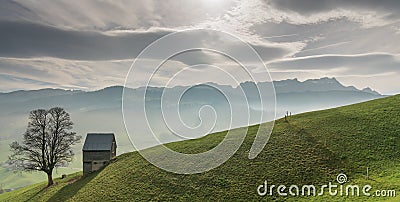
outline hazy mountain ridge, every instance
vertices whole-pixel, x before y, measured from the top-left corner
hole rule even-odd
[[[133,150],[124,126],[122,115],[122,94],[125,89],[126,101],[136,103],[143,100],[142,95],[145,88],[124,88],[120,86],[112,86],[94,91],[74,91],[58,89],[47,89],[27,91],[19,91],[8,93],[0,93],[0,147],[4,150],[0,155],[0,164],[6,160],[8,155],[8,146],[11,140],[20,140],[27,125],[29,111],[40,108],[50,108],[56,106],[63,107],[69,112],[74,123],[74,130],[83,137],[89,132],[114,132],[118,139],[118,154]],[[359,90],[353,87],[345,87],[335,79],[323,78],[301,82],[296,79],[279,81],[274,82],[275,86],[277,107],[276,111],[277,117],[282,117],[288,110],[294,114],[303,112],[336,107],[384,97],[369,89]],[[218,121],[214,131],[226,130],[231,116],[227,101],[222,94],[206,85],[191,88],[182,98],[179,107],[180,112],[187,124],[194,126],[199,123],[198,111],[202,105],[212,105],[218,114]],[[164,89],[159,87],[148,87],[146,94],[146,105],[151,121],[155,125],[158,137],[164,142],[178,141],[169,132],[160,114],[161,98]],[[250,107],[251,116],[257,117],[261,110],[255,101],[259,96],[254,82],[243,82],[239,86],[220,85],[213,83],[207,83],[218,88],[222,91],[231,94],[234,102],[243,95],[241,91],[243,89],[250,102],[246,103],[239,103],[243,109]],[[0,174],[0,179],[6,188],[12,188],[27,185],[26,181],[19,184],[14,182],[20,178],[11,171],[3,170]],[[77,160],[73,164],[73,168],[80,169],[80,155],[81,145],[76,145]],[[177,86],[169,89],[173,93],[177,93],[186,88],[185,86]],[[261,82],[256,84],[261,88],[265,85],[271,86],[266,82]],[[127,113],[135,113],[136,108],[128,109]],[[145,120],[138,116],[136,121],[141,123]],[[138,134],[143,134],[144,130],[137,128]],[[171,103],[166,103],[168,107],[175,107]],[[255,119],[251,119],[249,124],[254,124]],[[242,125],[232,125],[237,128]],[[6,168],[0,166],[0,170]],[[7,185],[13,182],[13,186]]]
[[[283,80],[273,81],[276,93],[305,92],[310,91],[329,91],[333,90],[352,91],[361,91],[373,94],[377,94],[381,95],[379,92],[375,91],[369,87],[360,90],[353,86],[345,86],[340,83],[335,77],[331,78],[326,77],[318,79],[309,79],[304,81],[300,81],[296,78]],[[94,93],[104,91],[112,91],[116,89],[121,90],[122,86],[115,85],[117,86],[112,86],[106,87],[102,89],[91,91],[73,90],[69,90],[53,88],[49,88],[34,90],[21,90],[4,93],[0,93],[0,101],[7,97],[10,98],[18,98],[24,96],[31,96],[28,98],[35,98],[56,96],[77,94],[80,93]],[[220,87],[223,89],[229,88],[234,89],[240,86],[234,87],[227,85],[223,85],[211,82],[205,84],[209,84]],[[162,91],[164,87],[155,87],[151,86],[146,88],[149,90]],[[241,82],[240,85],[242,88],[248,84],[255,84],[251,81]],[[256,84],[261,86],[271,83],[269,82],[260,82]],[[131,90],[144,90],[146,87],[140,87],[138,88],[131,88]],[[186,86],[177,86],[173,88],[181,88]]]
[[[50,108],[56,106],[65,107],[71,114],[73,118],[76,113],[80,116],[85,116],[92,112],[96,111],[97,114],[104,110],[115,110],[111,115],[108,111],[107,116],[116,120],[121,120],[121,113],[122,93],[125,89],[127,101],[137,102],[142,100],[141,96],[146,88],[142,87],[133,89],[120,86],[111,86],[100,90],[92,91],[76,91],[57,89],[46,89],[26,91],[18,91],[0,94],[0,126],[2,130],[0,134],[1,138],[14,136],[8,133],[15,133],[15,127],[20,128],[16,134],[20,134],[26,124],[27,115],[31,110],[39,108]],[[359,90],[352,86],[344,86],[334,78],[322,78],[320,79],[312,79],[301,82],[296,79],[291,79],[279,81],[274,81],[277,104],[277,111],[278,117],[283,115],[284,112],[289,111],[296,113],[333,107],[355,103],[383,97],[383,96],[369,88]],[[221,106],[228,103],[215,91],[211,91],[207,86],[204,87],[198,86],[189,90],[185,98],[182,102],[183,108],[207,103]],[[234,87],[227,85],[221,85],[213,83],[206,84],[217,87],[223,92],[227,92],[233,95],[233,100],[237,96],[243,96],[240,91],[243,90],[250,101],[259,99],[259,95],[255,83],[251,82],[243,82],[238,86]],[[161,98],[164,88],[156,87],[148,87],[146,94],[146,103],[151,108],[159,108],[161,104]],[[179,86],[168,89],[173,92],[177,92],[188,87]],[[261,88],[271,84],[266,82],[261,82],[256,84]]]
[[[59,89],[45,88],[47,89],[31,90],[21,90],[5,93],[0,93],[0,103],[10,102],[21,101],[25,101],[37,98],[51,97],[54,96],[71,95],[84,92],[85,91],[75,90],[69,90]]]
[[[327,91],[361,91],[377,95],[381,95],[378,92],[374,91],[370,88],[369,87],[362,90],[357,89],[353,86],[345,86],[340,83],[337,79],[333,77],[334,78],[323,77],[325,78],[317,79],[312,79],[306,80],[302,82],[297,80],[298,79],[290,79],[278,81],[274,81],[274,85],[277,93],[305,92],[310,91],[314,92]]]

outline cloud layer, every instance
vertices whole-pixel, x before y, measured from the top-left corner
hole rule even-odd
[[[16,1],[3,2],[0,9],[0,91],[8,91],[18,89],[32,89],[46,87],[96,89],[109,85],[122,85],[124,77],[131,63],[144,48],[159,38],[175,31],[193,28],[210,28],[228,32],[248,42],[260,55],[269,68],[274,79],[300,78],[305,79],[326,76],[334,76],[346,84],[363,88],[369,86],[383,93],[399,93],[400,89],[395,89],[392,84],[400,78],[399,58],[400,50],[398,43],[400,39],[400,2],[395,0],[376,1],[346,0],[331,1],[327,0],[251,0],[247,1],[211,0],[190,1],[178,0],[156,1],[73,1]],[[165,71],[178,71],[188,65],[203,63],[236,67],[223,56],[205,51],[197,51],[175,56]],[[199,47],[216,39],[204,35],[196,40]],[[227,42],[224,47],[240,54],[241,49],[233,43]],[[180,41],[170,41],[171,46],[179,45]],[[225,83],[217,78],[210,77],[214,82]],[[187,78],[187,85],[192,83],[194,78]],[[251,67],[256,73],[260,67]],[[211,71],[203,67],[201,71]],[[185,84],[184,78],[180,83]]]

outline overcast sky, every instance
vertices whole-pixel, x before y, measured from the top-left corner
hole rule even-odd
[[[400,93],[400,1],[396,0],[252,0],[245,1],[207,0],[190,1],[182,0],[169,0],[157,1],[149,0],[121,1],[109,0],[97,1],[91,0],[79,1],[63,0],[55,1],[51,0],[33,1],[17,0],[1,2],[0,7],[0,91],[4,92],[21,89],[58,88],[92,90],[114,85],[123,85],[125,77],[133,60],[148,45],[159,38],[176,31],[194,28],[209,28],[227,32],[239,37],[253,46],[269,69],[273,80],[297,78],[301,80],[324,77],[335,77],[345,85],[353,85],[360,88],[370,87],[384,94]],[[168,70],[174,70],[198,63],[223,64],[226,58],[207,52],[199,52],[195,54],[172,58]],[[192,73],[181,79],[180,84],[191,84],[197,73]],[[234,52],[242,50],[233,44],[228,44]],[[199,46],[210,39],[200,36]],[[213,73],[205,67],[202,71]],[[220,83],[225,82],[209,76]],[[193,72],[199,71],[195,67]]]

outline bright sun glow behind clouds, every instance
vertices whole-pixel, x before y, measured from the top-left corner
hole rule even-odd
[[[298,1],[262,0],[203,0],[197,1],[173,0],[157,1],[149,0],[127,1],[104,1],[88,0],[83,2],[62,0],[58,1],[47,0],[31,1],[16,0],[15,2],[3,2],[0,8],[0,75],[0,92],[18,89],[34,89],[46,87],[96,89],[111,85],[121,85],[129,64],[125,61],[132,60],[148,44],[170,32],[190,28],[210,28],[229,32],[250,43],[259,53],[272,70],[273,79],[278,80],[297,77],[301,79],[314,78],[327,76],[336,77],[347,85],[355,85],[359,88],[370,87],[382,93],[393,93],[400,92],[394,84],[400,79],[399,47],[400,4],[395,1],[329,1],[304,0]],[[176,62],[191,63],[198,61],[207,61],[214,64],[222,61],[204,54],[201,58],[192,57]],[[199,45],[209,42],[199,39]]]

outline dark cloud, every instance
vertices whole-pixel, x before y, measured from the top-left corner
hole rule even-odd
[[[279,9],[284,10],[289,10],[294,11],[301,14],[310,14],[324,12],[332,10],[341,8],[356,9],[383,10],[398,12],[400,9],[400,1],[396,0],[383,0],[379,1],[375,0],[266,0],[265,2]]]
[[[3,21],[7,20],[12,21],[40,21],[41,18],[30,9],[29,8],[18,3],[13,1],[1,1],[0,12],[0,19]]]
[[[84,60],[98,60],[121,59],[126,59],[133,58],[139,54],[147,45],[159,38],[169,33],[168,31],[141,32],[113,35],[107,35],[97,32],[64,30],[48,26],[37,24],[22,22],[1,21],[0,24],[0,57],[54,57],[67,59]]]
[[[170,31],[160,30],[141,32],[132,32],[115,34],[111,35],[98,32],[66,30],[39,24],[22,22],[0,21],[0,57],[30,58],[31,57],[51,57],[75,60],[106,60],[133,59],[146,47],[158,39],[170,33]],[[215,63],[223,61],[223,56],[210,55],[201,50],[196,52],[189,52],[185,54],[181,54],[173,59],[191,65],[202,63]],[[193,48],[202,48],[202,44],[213,40],[213,35],[190,34],[179,38],[171,38],[171,40],[166,42],[165,48],[176,47],[185,44],[194,44]],[[279,58],[283,56],[289,52],[286,47],[278,46],[270,46],[262,44],[254,44],[253,46],[264,60],[269,60]],[[233,53],[242,55],[248,53],[241,53],[242,49],[239,45],[227,43],[228,48]],[[149,55],[153,58],[158,58],[163,50],[161,49]],[[190,43],[186,40],[191,40]]]
[[[251,45],[260,56],[263,61],[269,61],[275,59],[281,58],[291,53],[291,51],[282,47],[277,47],[261,45]]]

